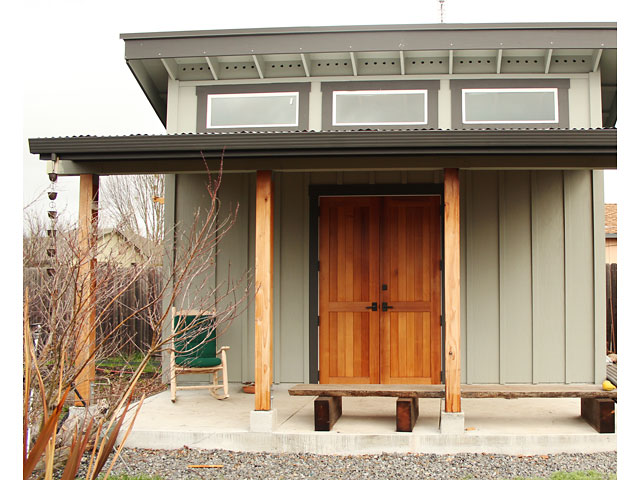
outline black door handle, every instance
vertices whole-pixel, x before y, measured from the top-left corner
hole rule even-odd
[[[387,302],[382,302],[382,311],[387,311],[388,309],[392,309],[395,307],[387,305]]]
[[[369,306],[368,306],[364,308],[369,309],[373,311],[377,311],[377,302],[371,302],[373,303]]]

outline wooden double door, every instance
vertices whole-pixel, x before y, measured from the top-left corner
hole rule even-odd
[[[436,384],[441,382],[441,337],[440,196],[394,196],[390,197],[320,197],[319,240],[319,371],[320,383],[367,384]]]

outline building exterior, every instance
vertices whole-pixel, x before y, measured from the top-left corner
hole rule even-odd
[[[218,268],[231,264],[234,275],[254,269],[259,289],[255,304],[225,332],[231,382],[256,381],[256,410],[269,410],[268,382],[343,383],[446,383],[448,393],[463,383],[600,383],[605,377],[604,203],[602,169],[616,168],[616,27],[611,23],[422,25],[295,28],[123,34],[127,64],[167,130],[167,135],[31,139],[30,147],[60,175],[81,175],[89,185],[99,174],[166,173],[165,211],[167,231],[192,219],[194,209],[207,206],[207,176],[201,154],[215,167],[224,154],[223,204],[239,204],[238,220],[219,251]]]

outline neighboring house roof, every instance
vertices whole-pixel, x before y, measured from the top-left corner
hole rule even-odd
[[[617,236],[617,204],[605,204],[605,233],[607,237],[613,237]]]
[[[155,255],[157,259],[162,258],[158,255],[161,253],[162,247],[158,245],[154,244],[154,242],[142,236],[132,233],[125,233],[116,228],[110,228],[106,229],[102,229],[99,233],[99,237],[103,238],[110,235],[119,237],[138,254],[145,259],[149,258],[153,255]]]
[[[294,79],[310,82],[312,78],[353,77],[364,80],[375,75],[399,75],[410,79],[412,75],[585,73],[601,71],[603,126],[615,126],[616,116],[617,54],[617,24],[612,22],[590,23],[575,23],[449,24],[305,27],[139,33],[122,34],[127,64],[162,122],[166,125],[168,79],[191,81],[226,81]]]

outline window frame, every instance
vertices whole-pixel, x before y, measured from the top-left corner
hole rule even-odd
[[[385,130],[398,129],[404,127],[408,129],[438,129],[438,93],[440,86],[440,80],[387,80],[385,81],[351,81],[321,82],[322,100],[322,130],[326,131],[355,130],[369,128],[379,130]],[[334,105],[333,100],[335,91],[341,92],[364,91],[380,91],[384,92],[391,91],[426,91],[427,110],[426,108],[427,123],[405,123],[393,122],[383,123],[343,124],[333,125],[334,111]]]
[[[253,128],[268,128],[291,127],[299,127],[300,101],[300,95],[298,91],[291,91],[289,92],[270,92],[248,93],[211,93],[207,95],[206,112],[206,129],[230,129]],[[211,121],[212,107],[212,101],[216,98],[250,98],[279,97],[291,96],[294,96],[296,105],[295,112],[295,123],[279,124],[275,123],[269,124],[249,124],[227,125],[212,125]]]
[[[429,118],[428,109],[428,104],[429,100],[428,89],[386,89],[382,90],[332,90],[331,126],[336,127],[373,126],[388,126],[411,125],[428,125]],[[418,93],[424,94],[424,121],[414,122],[366,122],[344,123],[338,123],[336,118],[337,114],[336,101],[338,95],[383,95],[406,94],[416,94]]]
[[[558,87],[536,88],[521,88],[513,87],[511,88],[465,88],[461,89],[461,93],[462,121],[463,125],[486,124],[494,124],[498,125],[513,124],[530,124],[534,123],[545,124],[559,124]],[[519,92],[524,93],[547,92],[553,93],[554,101],[554,116],[553,120],[466,120],[466,93],[517,93]]]
[[[251,131],[294,131],[307,130],[309,123],[309,94],[312,85],[308,82],[291,82],[287,83],[262,83],[196,86],[197,109],[196,133],[234,132]],[[297,125],[281,126],[275,124],[262,126],[257,125],[213,127],[209,125],[209,95],[227,95],[232,96],[239,95],[288,94],[297,93]]]

